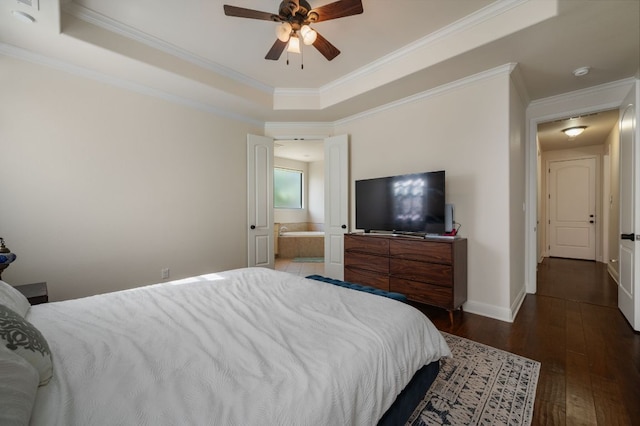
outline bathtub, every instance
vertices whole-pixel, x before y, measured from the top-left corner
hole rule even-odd
[[[279,236],[283,237],[324,237],[325,233],[322,231],[286,231]]]
[[[282,233],[278,238],[278,257],[283,258],[310,257],[324,257],[324,231],[293,231]]]

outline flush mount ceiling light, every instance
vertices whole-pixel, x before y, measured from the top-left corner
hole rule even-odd
[[[11,12],[15,18],[23,22],[28,23],[34,23],[36,19],[32,16],[24,12],[16,10],[12,10]]]
[[[585,67],[580,67],[576,69],[572,72],[574,76],[578,77],[586,75],[590,72],[590,67],[588,66],[583,66]]]
[[[574,137],[580,135],[585,130],[587,126],[575,126],[573,127],[567,128],[562,130],[563,133],[570,137]]]

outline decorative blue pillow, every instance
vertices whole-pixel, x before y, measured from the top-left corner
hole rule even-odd
[[[52,376],[52,365],[50,348],[42,333],[28,321],[17,313],[4,305],[0,305],[0,344],[10,350],[21,356],[31,364],[32,364],[39,374],[39,386],[47,384]]]

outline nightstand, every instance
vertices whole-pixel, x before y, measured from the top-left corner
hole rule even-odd
[[[15,289],[19,291],[27,298],[31,305],[35,305],[48,302],[48,295],[47,286],[46,282],[41,282],[37,283],[29,284],[15,286]]]

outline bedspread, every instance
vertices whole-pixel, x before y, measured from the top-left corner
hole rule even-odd
[[[206,425],[374,425],[420,367],[450,354],[445,341],[430,321],[415,308],[397,301],[263,268],[245,268],[80,299],[33,306],[27,317],[45,336],[51,348],[55,375],[49,384],[39,389],[32,418],[32,425]]]

